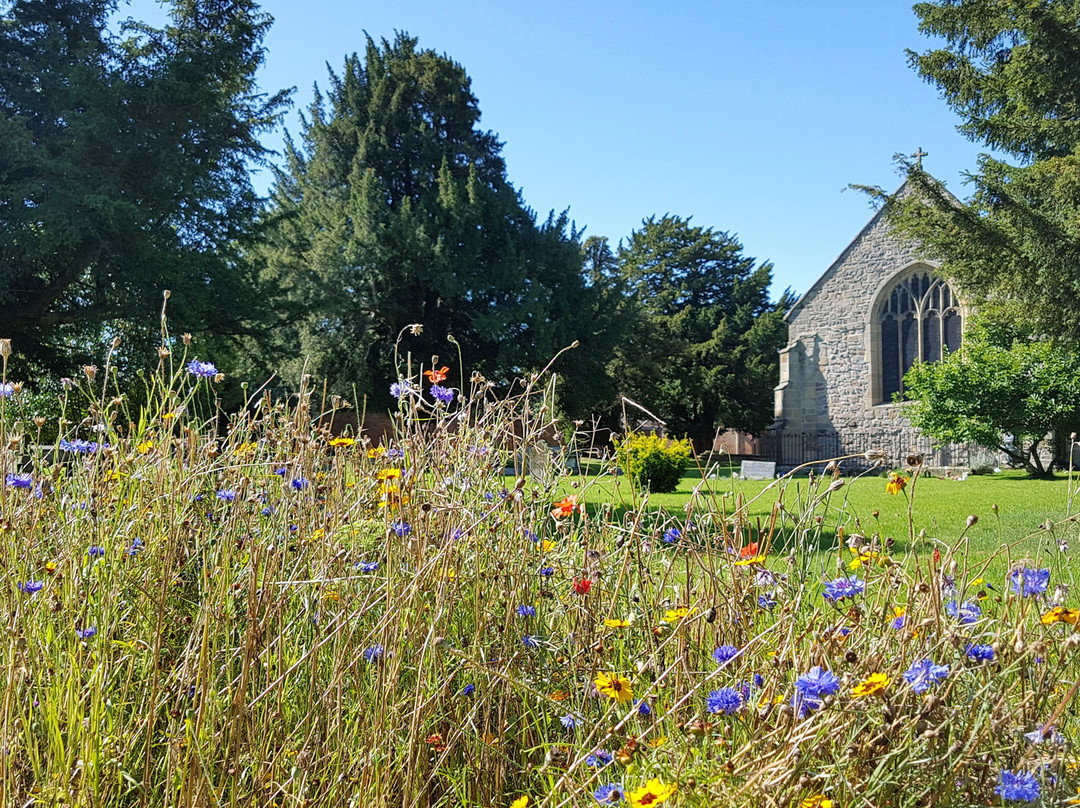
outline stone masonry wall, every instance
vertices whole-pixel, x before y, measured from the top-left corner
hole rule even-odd
[[[912,428],[894,404],[875,404],[872,387],[871,366],[874,350],[870,330],[872,312],[882,292],[897,274],[917,264],[926,265],[913,246],[893,237],[882,213],[878,213],[843,253],[788,314],[789,344],[781,353],[781,379],[775,395],[777,426],[787,432],[836,432],[846,444],[846,435],[863,443],[869,435],[880,435],[881,443],[893,446],[912,434]]]

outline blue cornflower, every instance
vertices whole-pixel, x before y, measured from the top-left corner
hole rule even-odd
[[[531,605],[527,605],[523,604],[518,606],[516,610],[518,617],[527,618],[535,617],[536,613],[535,607]]]
[[[361,573],[370,573],[376,571],[379,567],[379,562],[357,562],[356,567]]]
[[[75,630],[76,635],[81,639],[86,640],[91,638],[96,635],[97,631],[96,627],[90,626],[85,628]]]
[[[681,536],[681,531],[675,527],[671,527],[663,532],[663,541],[670,544],[676,542]]]
[[[447,404],[453,401],[455,397],[455,393],[453,389],[446,388],[439,385],[432,385],[429,391],[432,397],[437,401],[444,404]]]
[[[1024,734],[1025,739],[1035,746],[1045,745],[1050,746],[1064,746],[1066,742],[1065,736],[1053,728],[1044,725],[1032,731]]]
[[[553,567],[548,566],[540,568],[539,574],[544,577],[549,577],[553,575],[555,571]]]
[[[539,536],[534,532],[526,528],[523,531],[524,536],[530,541],[535,544],[539,542]]]
[[[44,588],[44,581],[39,581],[29,580],[24,583],[19,583],[17,588],[25,594],[34,594]]]
[[[364,650],[363,653],[364,658],[370,663],[374,662],[382,658],[384,652],[384,648],[382,644],[376,643],[376,644]]]
[[[527,648],[533,649],[539,647],[539,642],[534,636],[527,634],[522,637],[522,644]]]
[[[892,620],[891,624],[892,628],[898,631],[903,628],[906,623],[906,614],[902,614],[897,616]]]
[[[126,556],[134,556],[141,552],[145,549],[143,541],[139,538],[135,537],[132,542],[125,552]]]
[[[714,650],[712,657],[719,666],[724,666],[736,658],[740,652],[737,647],[730,645],[723,645]]]
[[[619,803],[625,799],[625,793],[621,783],[609,783],[597,787],[593,793],[594,798],[598,804],[605,805],[609,805]]]
[[[5,478],[7,486],[20,489],[30,489],[33,485],[32,475],[28,473],[24,474],[12,473],[8,473]]]
[[[902,674],[903,678],[910,684],[915,693],[923,693],[936,683],[946,678],[950,672],[948,666],[935,665],[928,657],[912,664],[909,669]]]
[[[1013,593],[1025,597],[1044,594],[1047,589],[1050,576],[1050,569],[1032,569],[1024,567],[1013,571],[1008,577]]]
[[[395,399],[400,400],[405,397],[413,394],[415,391],[411,383],[407,380],[402,379],[390,385],[390,393]]]
[[[776,605],[776,601],[770,596],[766,594],[762,594],[758,596],[757,602],[760,608],[768,610],[772,610]]]
[[[614,758],[612,753],[606,750],[597,748],[593,753],[587,756],[585,762],[587,766],[594,768],[602,768],[613,762]]]
[[[235,490],[228,489],[217,490],[216,494],[217,498],[226,502],[234,502],[237,496]]]
[[[301,490],[305,488],[309,485],[309,481],[305,478],[301,477],[297,477],[292,479],[290,484],[293,489],[297,490]]]
[[[13,396],[16,388],[12,382],[0,383],[0,398],[7,398]]]
[[[402,459],[405,457],[404,452],[402,449],[395,447],[390,447],[387,451],[387,460],[393,460]]]
[[[472,696],[476,690],[476,686],[472,683],[467,683],[464,687],[461,692],[461,696],[467,697]]]
[[[188,373],[194,375],[199,378],[212,378],[218,374],[218,370],[214,364],[193,359],[186,366]]]
[[[88,557],[92,558],[102,558],[105,554],[105,550],[102,546],[93,545],[88,548],[87,553]]]
[[[743,707],[743,696],[736,688],[724,687],[710,693],[707,698],[706,706],[708,711],[713,714],[718,714],[722,713],[731,715],[737,713]]]
[[[91,442],[80,439],[69,440],[61,439],[58,443],[59,449],[66,452],[72,452],[81,454],[97,452],[98,446],[97,442]]]
[[[949,600],[946,604],[946,612],[950,617],[954,617],[962,624],[968,624],[975,623],[982,615],[982,609],[973,601],[968,601],[958,604],[956,600]]]
[[[987,644],[969,644],[965,650],[966,656],[976,661],[992,661],[995,655],[993,647]]]
[[[638,714],[643,717],[649,717],[652,713],[652,709],[648,703],[643,699],[640,699],[636,701],[634,706]]]
[[[262,516],[268,517],[274,514],[274,509],[271,505],[266,505],[266,506],[262,508],[260,512]]]
[[[271,473],[277,476],[284,477],[288,472],[287,467],[278,467]]]
[[[559,718],[560,722],[567,730],[574,731],[582,720],[581,716],[569,713]]]
[[[840,689],[840,680],[834,674],[818,665],[810,669],[807,673],[803,674],[796,679],[795,686],[800,695],[809,700],[819,701],[825,696],[834,694]]]
[[[411,526],[403,520],[399,519],[392,523],[391,528],[397,537],[402,538],[411,533]]]
[[[826,582],[823,595],[825,600],[834,602],[847,598],[851,598],[864,592],[866,583],[856,576],[851,576],[846,578],[842,577],[830,582]]]
[[[1002,770],[1000,774],[1000,783],[994,790],[1004,801],[1035,802],[1040,798],[1040,783],[1033,774],[1028,772],[1019,772],[1015,773],[1008,770]]]

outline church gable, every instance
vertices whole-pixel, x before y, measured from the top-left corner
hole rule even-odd
[[[885,209],[875,215],[833,263],[788,312],[789,343],[780,356],[780,382],[776,388],[773,438],[786,436],[823,441],[817,456],[831,456],[825,444],[836,449],[883,447],[913,444],[915,436],[899,407],[891,402],[893,392],[902,392],[902,373],[917,359],[934,360],[959,344],[960,307],[949,287],[934,274],[935,264],[921,255],[917,244],[896,237],[891,231]]]

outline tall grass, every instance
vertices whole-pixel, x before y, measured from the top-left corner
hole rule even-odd
[[[972,567],[962,530],[939,553],[893,558],[873,533],[822,553],[822,503],[839,497],[845,482],[838,474],[769,489],[770,517],[750,519],[748,503],[695,495],[678,518],[640,506],[584,513],[562,494],[570,479],[503,476],[554,417],[553,389],[538,375],[502,398],[477,374],[445,404],[432,398],[430,383],[405,371],[392,437],[380,445],[330,435],[317,417],[343,402],[315,400],[310,386],[287,403],[254,393],[242,411],[226,416],[217,407],[212,374],[165,355],[138,412],[130,411],[113,369],[88,370],[60,405],[87,404],[90,418],[61,426],[61,442],[45,448],[18,391],[0,398],[0,549],[5,689],[0,710],[0,805],[141,806],[426,806],[593,805],[597,788],[612,784],[633,804],[735,805],[980,805],[998,803],[1002,771],[1033,774],[1047,806],[1076,793],[1078,774],[1070,746],[1052,732],[1024,738],[1048,723],[1071,739],[1079,639],[1070,605],[1068,558],[1042,533],[1002,552],[1004,569],[1020,570],[1053,549],[1048,589],[1024,598],[1003,575],[981,582],[986,561]],[[949,669],[921,693],[902,674],[924,658]],[[829,600],[839,577],[857,577],[865,591]],[[872,673],[890,679],[878,693],[852,693]],[[734,659],[713,658],[721,645],[738,649]],[[612,698],[611,677],[633,696]],[[726,693],[734,712],[713,712]]]

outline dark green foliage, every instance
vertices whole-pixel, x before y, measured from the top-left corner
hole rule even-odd
[[[676,491],[691,453],[691,443],[687,440],[676,441],[649,434],[632,434],[617,444],[617,457],[619,466],[634,482],[639,488],[655,493],[671,493]]]
[[[0,4],[0,259],[0,325],[22,356],[39,370],[69,373],[80,360],[102,359],[102,342],[123,335],[124,345],[116,359],[143,362],[159,341],[158,319],[164,288],[172,289],[171,318],[177,330],[231,335],[247,330],[254,292],[238,261],[237,246],[252,224],[257,203],[248,178],[248,162],[265,154],[257,135],[271,126],[285,99],[257,96],[253,77],[263,58],[262,38],[271,21],[249,0],[184,0],[172,4],[172,22],[161,30],[129,22],[121,39],[106,33],[105,22],[117,4],[111,0],[56,1],[18,0]]]
[[[689,221],[673,216],[647,219],[619,251],[622,273],[640,311],[640,319],[623,344],[614,366],[627,394],[666,419],[669,430],[690,435],[698,451],[710,450],[716,430],[721,427],[757,433],[772,421],[772,390],[777,377],[778,351],[787,340],[783,312],[791,302],[787,292],[777,304],[769,301],[772,265],[742,255],[742,245],[729,234],[691,225]]]
[[[942,444],[972,442],[1006,453],[1013,463],[1024,466],[1034,476],[1044,476],[1052,472],[1055,465],[1068,465],[1069,434],[1080,426],[1080,354],[1056,348],[1050,341],[1033,339],[1030,330],[1010,325],[997,318],[982,317],[968,327],[963,349],[936,363],[914,365],[905,376],[905,389],[912,400],[905,404],[905,412],[914,426]],[[1042,440],[1050,432],[1058,439],[1053,463],[1044,464],[1038,453]]]
[[[347,393],[354,385],[378,407],[389,403],[387,389],[399,373],[396,341],[404,334],[400,352],[411,352],[413,363],[430,364],[433,353],[453,368],[447,384],[466,387],[456,358],[505,388],[520,374],[544,367],[557,352],[577,339],[583,344],[554,368],[568,376],[602,376],[606,290],[601,283],[584,283],[581,247],[565,216],[551,216],[541,226],[508,181],[496,135],[478,128],[480,114],[464,68],[447,57],[417,47],[417,41],[402,34],[391,43],[368,40],[364,56],[350,55],[341,74],[331,73],[329,93],[317,94],[302,132],[302,144],[288,147],[288,168],[280,174],[273,194],[272,222],[264,277],[284,288],[297,316],[296,329],[281,332],[280,355],[302,353],[309,373],[329,379],[331,388]],[[584,384],[568,384],[567,399],[580,411],[596,400]],[[285,375],[295,383],[303,363],[295,362]],[[412,323],[424,327],[419,335],[407,329]]]
[[[984,155],[972,180],[974,192],[965,204],[958,203],[915,164],[907,166],[909,186],[917,192],[893,204],[893,220],[900,231],[921,241],[932,255],[943,260],[942,272],[956,281],[971,303],[1006,299],[1020,302],[1023,320],[1036,322],[1043,333],[1075,345],[1080,334],[1080,193],[1080,3],[1057,0],[966,0],[916,4],[922,32],[946,38],[945,46],[922,54],[909,53],[911,63],[923,78],[939,87],[946,101],[964,120],[959,129],[968,137],[1014,157],[1015,164]]]

